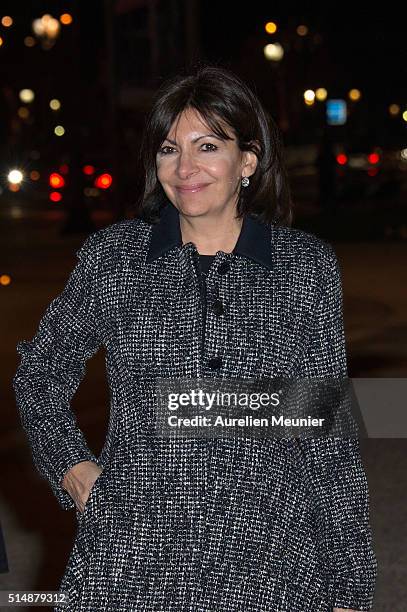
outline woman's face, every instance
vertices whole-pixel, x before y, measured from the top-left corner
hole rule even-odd
[[[229,207],[235,207],[243,176],[249,176],[254,173],[257,163],[257,156],[251,152],[243,152],[239,149],[235,136],[230,129],[225,130],[234,140],[224,140],[215,135],[194,109],[187,109],[179,116],[179,122],[175,121],[156,155],[157,176],[168,198],[181,213],[194,216],[202,215],[212,212],[220,212]]]

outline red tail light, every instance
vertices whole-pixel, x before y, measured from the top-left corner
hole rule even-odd
[[[380,157],[378,153],[373,152],[368,155],[368,160],[370,164],[374,165],[380,162]]]
[[[88,165],[83,166],[83,170],[84,174],[90,176],[95,173],[95,167],[91,165],[88,164]]]
[[[109,173],[104,173],[102,174],[96,178],[95,183],[95,187],[103,189],[108,189],[112,184],[112,177]]]
[[[60,174],[56,173],[52,173],[49,178],[49,182],[50,186],[54,189],[58,189],[64,187],[65,183],[65,180]]]
[[[341,153],[336,156],[336,160],[339,165],[344,165],[348,162],[348,158],[346,154],[342,153]]]
[[[55,191],[50,193],[49,197],[52,202],[60,202],[62,199],[62,194],[59,192],[55,192]]]

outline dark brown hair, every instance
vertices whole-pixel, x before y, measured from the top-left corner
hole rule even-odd
[[[250,186],[240,189],[237,205],[237,213],[239,217],[250,213],[265,222],[280,225],[292,225],[292,205],[290,191],[282,157],[282,148],[279,129],[252,90],[235,74],[228,69],[211,64],[204,64],[194,69],[192,74],[178,75],[167,80],[159,87],[145,125],[140,154],[145,171],[144,190],[138,206],[138,215],[150,223],[157,223],[162,207],[168,203],[168,199],[157,177],[156,154],[168,134],[172,125],[185,109],[195,109],[211,129],[220,137],[225,139],[229,138],[221,124],[229,126],[236,136],[238,145],[241,151],[253,151],[258,159],[256,171],[250,178]]]

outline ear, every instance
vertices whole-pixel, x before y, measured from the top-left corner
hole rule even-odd
[[[258,158],[256,154],[252,151],[243,151],[243,155],[242,176],[251,176],[256,170],[258,162]],[[252,141],[252,143],[257,150],[260,151],[259,143],[256,141]]]

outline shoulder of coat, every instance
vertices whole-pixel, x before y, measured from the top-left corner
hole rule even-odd
[[[335,252],[332,245],[324,239],[302,229],[284,226],[273,226],[272,231],[272,241],[275,254],[284,260],[288,258],[303,261],[309,260],[316,261],[330,260],[336,257]]]
[[[151,230],[151,226],[143,220],[138,218],[122,220],[97,230],[88,236],[84,244],[80,250],[90,251],[94,257],[106,260],[124,255],[134,255],[142,252],[148,242],[149,237]]]

